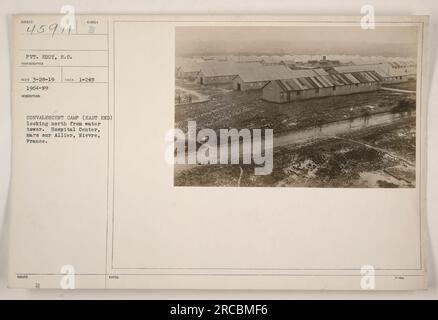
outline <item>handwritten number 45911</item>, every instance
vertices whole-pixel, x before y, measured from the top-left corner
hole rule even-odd
[[[34,24],[27,27],[27,33],[31,34],[39,34],[50,33],[53,37],[56,33],[60,34],[63,34],[70,35],[72,30],[72,25],[63,26],[61,27],[58,23],[54,23],[52,24],[44,24],[38,25]]]

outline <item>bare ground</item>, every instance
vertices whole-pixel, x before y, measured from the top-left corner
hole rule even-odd
[[[415,187],[415,116],[396,123],[376,128],[370,128],[346,135],[317,141],[306,145],[282,147],[275,149],[274,156],[274,169],[270,175],[262,176],[254,176],[254,165],[216,165],[200,166],[180,172],[175,178],[175,186],[220,186],[263,187],[273,186],[284,187],[384,187],[388,188],[409,187]]]
[[[408,101],[415,106],[415,95],[379,90],[379,91],[340,96],[313,99],[282,104],[273,103],[262,100],[260,90],[256,91],[238,92],[222,87],[217,88],[204,86],[200,89],[202,94],[210,96],[210,101],[175,107],[175,127],[186,131],[188,120],[196,121],[198,128],[209,128],[216,130],[230,128],[242,129],[267,128],[273,129],[275,134],[291,131],[322,124],[376,113],[387,112],[397,107],[400,101]],[[194,90],[197,85],[193,85],[190,89]]]

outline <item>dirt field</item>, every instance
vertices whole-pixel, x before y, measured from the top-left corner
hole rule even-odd
[[[186,132],[188,120],[196,120],[198,129],[209,128],[217,131],[223,128],[249,129],[262,128],[270,128],[274,130],[274,137],[312,127],[318,127],[328,123],[360,117],[366,118],[378,113],[405,113],[406,117],[392,124],[364,129],[346,134],[318,140],[302,145],[292,145],[274,148],[274,167],[271,175],[255,176],[253,165],[204,165],[180,171],[174,177],[175,186],[218,186],[265,187],[269,186],[288,187],[383,187],[390,188],[415,186],[415,94],[380,90],[372,92],[299,101],[286,104],[278,104],[267,102],[261,99],[261,91],[236,92],[227,85],[201,87],[194,83],[178,83],[178,85],[210,97],[208,101],[192,104],[183,105],[175,107],[175,126]]]
[[[401,100],[408,101],[415,109],[415,95],[403,93],[379,90],[379,91],[341,96],[312,99],[284,104],[278,104],[265,101],[261,99],[261,91],[237,92],[223,86],[213,87],[203,86],[201,90],[199,85],[193,84],[183,84],[191,90],[197,90],[201,93],[210,97],[209,101],[175,107],[175,127],[187,131],[187,121],[196,120],[198,128],[209,128],[216,130],[223,128],[235,128],[239,129],[270,128],[274,130],[274,134],[301,129],[306,127],[320,125],[325,123],[388,111],[397,107]]]
[[[416,81],[414,80],[409,80],[409,81],[401,83],[388,84],[382,85],[385,87],[404,90],[416,91]]]
[[[318,141],[305,145],[276,148],[274,152],[274,169],[270,175],[262,176],[254,176],[254,165],[220,165],[200,166],[180,172],[175,178],[175,186],[187,186],[192,185],[199,186],[282,187],[383,187],[387,188],[410,187],[415,187],[415,116],[396,123],[378,128],[369,128],[350,134]]]

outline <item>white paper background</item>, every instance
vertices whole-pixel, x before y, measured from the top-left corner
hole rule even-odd
[[[142,1],[138,0],[90,1],[83,0],[66,2],[53,0],[40,1],[22,0],[2,0],[0,4],[0,18],[2,22],[0,37],[1,56],[0,61],[2,73],[0,84],[1,95],[0,110],[0,298],[156,298],[160,299],[175,298],[209,298],[213,299],[226,298],[272,298],[401,298],[438,298],[438,287],[436,281],[437,268],[435,258],[438,248],[437,214],[437,198],[432,196],[437,192],[437,179],[438,171],[434,165],[437,159],[437,151],[432,148],[438,140],[438,131],[437,127],[438,113],[434,106],[438,99],[438,80],[434,81],[436,66],[435,59],[437,43],[438,3],[433,0],[401,1],[385,0],[365,2],[375,6],[376,15],[400,15],[423,14],[431,16],[430,45],[430,92],[428,104],[429,123],[428,142],[428,190],[429,270],[430,278],[428,291],[395,293],[375,292],[341,292],[251,291],[228,292],[224,291],[173,291],[165,290],[157,291],[137,290],[128,292],[95,290],[70,292],[53,290],[47,291],[10,289],[6,289],[8,234],[7,196],[10,168],[10,92],[9,74],[10,70],[9,51],[9,23],[10,15],[16,13],[57,13],[64,4],[73,5],[78,13],[140,13],[173,14],[183,13],[192,14],[273,14],[306,15],[359,15],[363,1],[349,1],[335,0],[331,1],[257,0],[242,2],[223,0],[212,1],[200,0],[185,1],[179,0],[156,0]]]

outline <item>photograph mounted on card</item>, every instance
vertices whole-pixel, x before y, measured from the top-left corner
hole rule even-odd
[[[418,16],[365,17],[93,15],[75,15],[66,20],[64,15],[35,15],[15,15],[12,24],[12,113],[13,129],[12,176],[10,196],[11,228],[9,286],[26,288],[197,289],[413,290],[427,288],[425,199],[426,191],[426,115],[427,95],[428,17]]]

